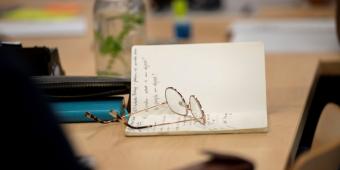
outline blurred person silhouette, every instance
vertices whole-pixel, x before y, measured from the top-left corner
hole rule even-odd
[[[0,45],[0,73],[1,81],[0,85],[2,121],[2,140],[5,141],[2,152],[5,158],[3,167],[8,167],[11,169],[16,169],[23,167],[26,169],[34,169],[83,170],[90,169],[89,167],[81,163],[79,158],[75,154],[69,142],[65,136],[45,98],[41,94],[40,90],[35,87],[34,83],[30,78],[29,68],[22,59],[16,47],[10,48]]]

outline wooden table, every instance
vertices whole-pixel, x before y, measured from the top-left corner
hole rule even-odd
[[[83,155],[90,155],[94,157],[97,164],[97,168],[101,170],[118,169],[170,169],[179,168],[208,158],[200,152],[206,150],[211,150],[229,154],[239,155],[249,159],[255,163],[257,169],[264,170],[280,170],[285,169],[294,155],[301,131],[300,122],[304,119],[303,110],[317,70],[319,62],[323,60],[340,60],[340,54],[292,54],[280,55],[270,54],[266,56],[266,69],[268,110],[269,133],[204,135],[182,136],[133,137],[125,137],[123,126],[119,124],[104,125],[95,123],[91,124],[68,124],[64,125],[67,132],[77,151]]]

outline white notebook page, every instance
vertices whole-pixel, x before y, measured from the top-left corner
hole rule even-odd
[[[187,103],[190,95],[195,95],[199,100],[206,115],[207,124],[203,125],[195,121],[190,121],[174,124],[136,130],[137,129],[126,128],[126,135],[130,136],[149,135],[186,134],[223,133],[256,132],[265,132],[267,128],[266,82],[265,79],[265,61],[263,44],[258,42],[252,42],[248,43],[226,43],[204,44],[176,45],[157,45],[133,46],[132,51],[131,96],[131,111],[134,112],[153,106],[165,101],[165,89],[168,87],[175,87],[183,96]],[[167,105],[162,105],[161,107],[132,115],[129,120],[130,124],[136,126],[173,122],[186,119],[187,118],[176,114],[170,111]]]

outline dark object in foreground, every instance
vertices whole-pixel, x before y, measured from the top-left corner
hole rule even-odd
[[[0,45],[0,75],[2,79],[2,83],[0,83],[0,91],[3,103],[1,104],[3,125],[2,137],[3,145],[2,153],[7,156],[2,167],[10,167],[10,169],[23,169],[33,169],[38,170],[42,169],[57,170],[87,170],[92,168],[84,165],[79,159],[58,123],[51,109],[47,103],[41,92],[30,78],[31,72],[28,65],[22,57],[20,52],[13,48],[7,48]]]
[[[252,170],[254,169],[254,165],[250,161],[240,157],[232,155],[228,155],[209,151],[206,151],[205,154],[211,155],[211,157],[208,161],[193,165],[180,169],[181,170]]]

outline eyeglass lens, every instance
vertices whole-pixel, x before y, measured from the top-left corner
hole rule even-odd
[[[191,111],[193,115],[200,123],[204,124],[204,120],[202,119],[204,115],[203,111],[200,104],[198,100],[195,96],[191,95],[193,96],[190,96],[189,100],[189,104],[191,109]]]
[[[177,92],[174,88],[169,87],[169,88],[166,89],[165,94],[166,100],[169,108],[174,112],[181,115],[187,115],[188,111],[186,107],[185,101],[181,95],[181,94]]]

